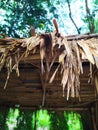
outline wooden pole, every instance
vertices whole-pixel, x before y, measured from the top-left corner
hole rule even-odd
[[[97,130],[95,119],[94,112],[94,108],[92,106],[91,110],[91,114],[93,126],[93,130]]]
[[[98,103],[97,101],[95,104],[95,112],[96,120],[96,124],[97,126],[96,126],[98,130]]]

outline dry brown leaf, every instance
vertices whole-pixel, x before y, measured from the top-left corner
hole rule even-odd
[[[4,87],[5,90],[8,83],[9,77],[10,79],[10,74],[12,71],[12,59],[9,55],[9,57],[7,57],[6,62],[7,72],[7,76],[6,81]]]
[[[6,80],[4,87],[4,89],[6,89],[8,82],[8,81],[10,77],[10,72],[8,72]]]
[[[79,97],[80,84],[79,75],[75,75],[75,91],[76,97],[80,98]]]
[[[79,49],[76,41],[73,41],[73,47],[75,54],[76,52],[76,58],[75,56],[77,63],[77,67],[79,75],[81,70],[81,73],[83,73],[83,70],[81,58]]]
[[[73,97],[75,97],[75,89],[74,82],[71,87],[71,97],[75,98]]]
[[[94,56],[96,66],[98,69],[98,57]]]
[[[55,55],[51,61],[49,68],[49,72],[50,71],[55,61],[57,56]]]
[[[51,78],[50,79],[49,83],[52,83],[55,77],[58,70],[60,66],[59,64],[58,66],[54,72]]]
[[[98,57],[98,49],[94,48],[90,48],[90,50],[94,56]]]
[[[97,93],[98,95],[98,78],[95,74],[94,81],[95,79],[95,84]]]
[[[33,38],[33,36],[29,38],[27,38],[23,40],[23,44],[20,46],[24,46],[22,47],[26,46],[28,51],[33,50],[36,46],[40,44],[40,41],[41,39],[39,35],[34,36]]]
[[[45,50],[46,52],[45,47],[45,41],[42,37],[40,44],[40,51],[41,63],[41,70],[43,75],[44,71],[44,68],[43,61],[45,57]]]
[[[75,79],[75,74],[73,70],[73,66],[70,68],[69,75],[70,76],[69,79],[71,92],[71,97],[75,97],[75,89],[74,91],[75,87],[74,85]]]
[[[65,37],[62,41],[63,45],[64,45],[68,56],[70,56],[72,52],[70,45]]]
[[[0,58],[0,71],[1,71],[6,61],[7,52],[6,52],[2,54]]]
[[[45,40],[42,38],[40,42],[40,53],[41,59],[42,61],[45,57],[45,50],[46,52],[45,47]]]
[[[19,78],[20,73],[19,75],[19,66],[18,68],[19,64],[19,60],[16,54],[15,56],[15,64],[12,69],[17,71],[16,72],[16,73]]]
[[[64,70],[62,77],[61,86],[62,84],[63,90],[63,97],[64,95],[65,86],[67,85],[69,73],[69,68],[67,66]]]
[[[79,41],[77,42],[78,44],[83,50],[88,60],[93,64],[95,63],[94,60],[93,56],[88,45],[86,44],[84,40]]]
[[[69,98],[71,88],[71,84],[68,79],[67,90],[67,101]]]
[[[72,85],[72,74],[71,76],[72,72],[72,66],[69,70],[68,80],[67,83],[68,81],[67,86],[67,101],[69,98],[70,92]]]
[[[0,53],[5,53],[5,48],[1,47],[0,48]]]
[[[63,51],[59,56],[59,63],[63,62],[66,55],[66,51]]]

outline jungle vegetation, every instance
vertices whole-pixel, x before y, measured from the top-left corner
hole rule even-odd
[[[37,33],[45,32],[49,32],[53,30],[54,29],[52,23],[52,18],[56,18],[59,24],[59,28],[62,30],[60,31],[66,34],[72,34],[93,33],[98,33],[98,0],[76,0],[78,1],[72,0],[0,0],[0,33],[6,35],[19,38],[20,37],[29,37],[30,35],[30,26],[34,26]],[[58,112],[43,110],[31,111],[25,110],[27,111],[23,111],[17,108],[16,109],[12,108],[8,108],[10,109],[1,109],[0,112],[0,129],[3,130],[42,130],[82,130],[86,129],[90,129],[88,123],[86,120],[88,115],[86,112],[86,118],[78,113],[72,111],[70,112]]]
[[[58,130],[83,130],[83,127],[82,118],[80,114],[72,111],[71,112],[61,111],[57,111],[59,112],[54,111],[42,110],[42,109],[34,111],[26,110],[21,110],[17,108],[10,108],[8,109],[0,110],[0,129],[3,130],[55,130],[53,129]]]
[[[85,33],[97,33],[98,31],[98,25],[97,27],[98,21],[98,1],[96,0],[76,0],[78,1],[72,0],[27,0],[0,0],[0,21],[1,19],[0,26],[0,32],[12,37],[28,37],[30,36],[29,31],[30,33],[30,27],[33,26],[35,27],[37,33],[46,32],[52,31],[54,29],[52,23],[52,18],[56,18],[59,24],[60,31],[65,33],[66,34],[71,34],[76,33],[74,34]]]

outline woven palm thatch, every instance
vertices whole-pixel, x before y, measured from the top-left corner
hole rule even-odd
[[[65,86],[67,89],[67,101],[69,98],[69,96],[74,97],[79,97],[80,84],[79,75],[84,72],[83,71],[82,64],[84,61],[88,61],[93,65],[95,64],[97,68],[98,66],[98,42],[97,35],[86,35],[80,36],[82,35],[76,36],[64,36],[56,30],[57,31],[55,31],[51,33],[40,34],[36,34],[33,36],[29,38],[19,39],[14,39],[9,37],[1,38],[0,41],[0,72],[4,66],[5,67],[7,68],[7,77],[4,89],[6,88],[8,80],[10,77],[11,72],[16,69],[16,73],[18,77],[19,75],[19,67],[18,69],[19,64],[22,59],[31,55],[33,56],[38,50],[40,54],[41,67],[41,71],[42,77],[46,75],[44,80],[43,78],[43,87],[44,87],[46,82],[52,83],[55,78],[58,71],[62,72],[61,73],[61,84],[63,88],[63,95],[64,97],[64,92]],[[52,72],[52,76],[50,77],[51,68],[56,61],[58,64],[56,69]],[[98,92],[98,80],[96,76],[95,75],[95,79],[97,94]]]

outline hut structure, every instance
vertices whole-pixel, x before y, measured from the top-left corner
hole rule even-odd
[[[69,110],[83,111],[88,112],[92,118],[93,130],[98,130],[98,68],[98,34],[75,35],[67,36],[63,36],[58,30],[57,26],[55,26],[56,30],[50,33],[40,34],[34,34],[29,38],[18,39],[7,37],[2,37],[0,40],[0,105],[3,109],[3,107],[14,107],[17,105],[19,105],[21,109],[30,109],[35,110],[41,108],[46,108],[50,110],[66,110],[71,111]]]

